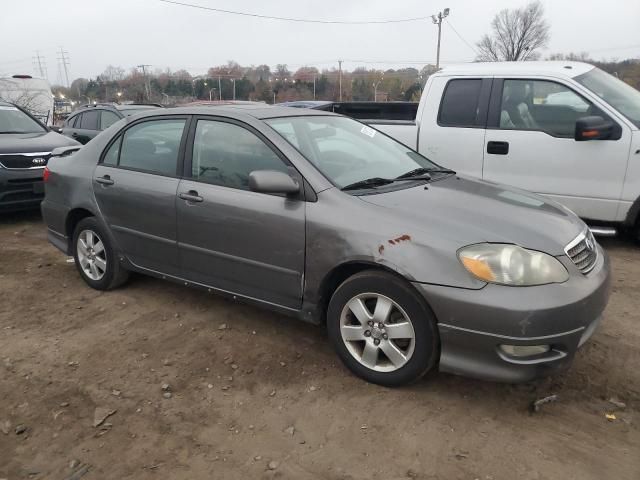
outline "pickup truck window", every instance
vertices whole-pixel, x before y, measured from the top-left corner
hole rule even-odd
[[[448,82],[443,95],[438,118],[438,123],[441,126],[458,127],[475,127],[479,126],[478,115],[482,83],[482,79],[456,79]]]
[[[505,80],[502,95],[500,118],[500,129],[537,130],[545,132],[553,136],[573,138],[575,130],[576,120],[581,117],[592,115],[605,115],[590,102],[564,85],[552,81],[528,80]]]

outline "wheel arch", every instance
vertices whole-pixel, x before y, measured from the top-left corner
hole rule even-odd
[[[318,296],[317,313],[318,323],[326,323],[326,314],[329,302],[333,294],[336,290],[345,280],[358,273],[368,270],[384,272],[390,274],[404,282],[416,293],[438,324],[437,317],[428,302],[424,297],[415,287],[412,282],[396,270],[384,264],[372,261],[358,260],[353,261],[347,261],[336,266],[327,273],[321,281]]]

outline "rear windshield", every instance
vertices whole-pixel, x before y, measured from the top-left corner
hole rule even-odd
[[[6,106],[0,105],[0,134],[9,134],[38,133],[46,131],[44,127],[36,121],[16,107],[12,106]]]

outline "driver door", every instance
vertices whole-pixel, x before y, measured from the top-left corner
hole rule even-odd
[[[616,140],[598,140],[578,142],[574,140],[575,123],[578,118],[590,115],[599,115],[613,120],[592,102],[565,85],[555,81],[536,79],[495,79],[492,94],[489,119],[485,139],[483,179],[515,186],[547,196],[565,205],[581,217],[596,220],[615,220],[621,194],[627,163],[631,132],[622,124],[622,136]]]

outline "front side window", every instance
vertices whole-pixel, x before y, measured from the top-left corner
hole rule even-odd
[[[82,119],[82,114],[79,114],[75,116],[72,123],[73,123],[72,127],[75,128],[80,128],[81,123]]]
[[[253,133],[238,125],[219,121],[199,120],[196,127],[193,149],[191,175],[196,180],[237,189],[249,190],[249,174],[256,170],[275,170],[288,173],[288,167],[269,146]]]
[[[0,134],[23,133],[38,133],[46,130],[36,121],[15,106],[8,106],[0,105]]]
[[[458,79],[449,81],[445,89],[443,96],[438,119],[438,123],[443,126],[460,127],[470,127],[479,126],[479,102],[482,83],[482,79]]]
[[[120,148],[118,166],[162,175],[173,176],[177,174],[178,157],[180,144],[186,120],[182,119],[163,119],[139,123],[128,129],[124,134]],[[110,148],[105,158],[113,155]]]
[[[98,130],[98,121],[99,111],[89,111],[83,113],[80,128],[88,130]]]
[[[440,167],[406,146],[368,126],[349,118],[334,116],[303,116],[277,118],[265,120],[272,128],[299,150],[301,154],[335,185],[340,188],[365,180],[375,178],[392,179],[421,168],[438,170]]]
[[[553,136],[564,137],[574,137],[576,122],[579,118],[590,115],[605,115],[590,102],[566,86],[555,82],[543,80],[505,80],[502,95],[500,119],[500,128],[505,129],[528,130],[537,130],[546,132]]]
[[[120,117],[114,113],[110,111],[106,110],[102,110],[104,111],[101,111],[101,130],[105,130],[113,124],[120,120]]]

